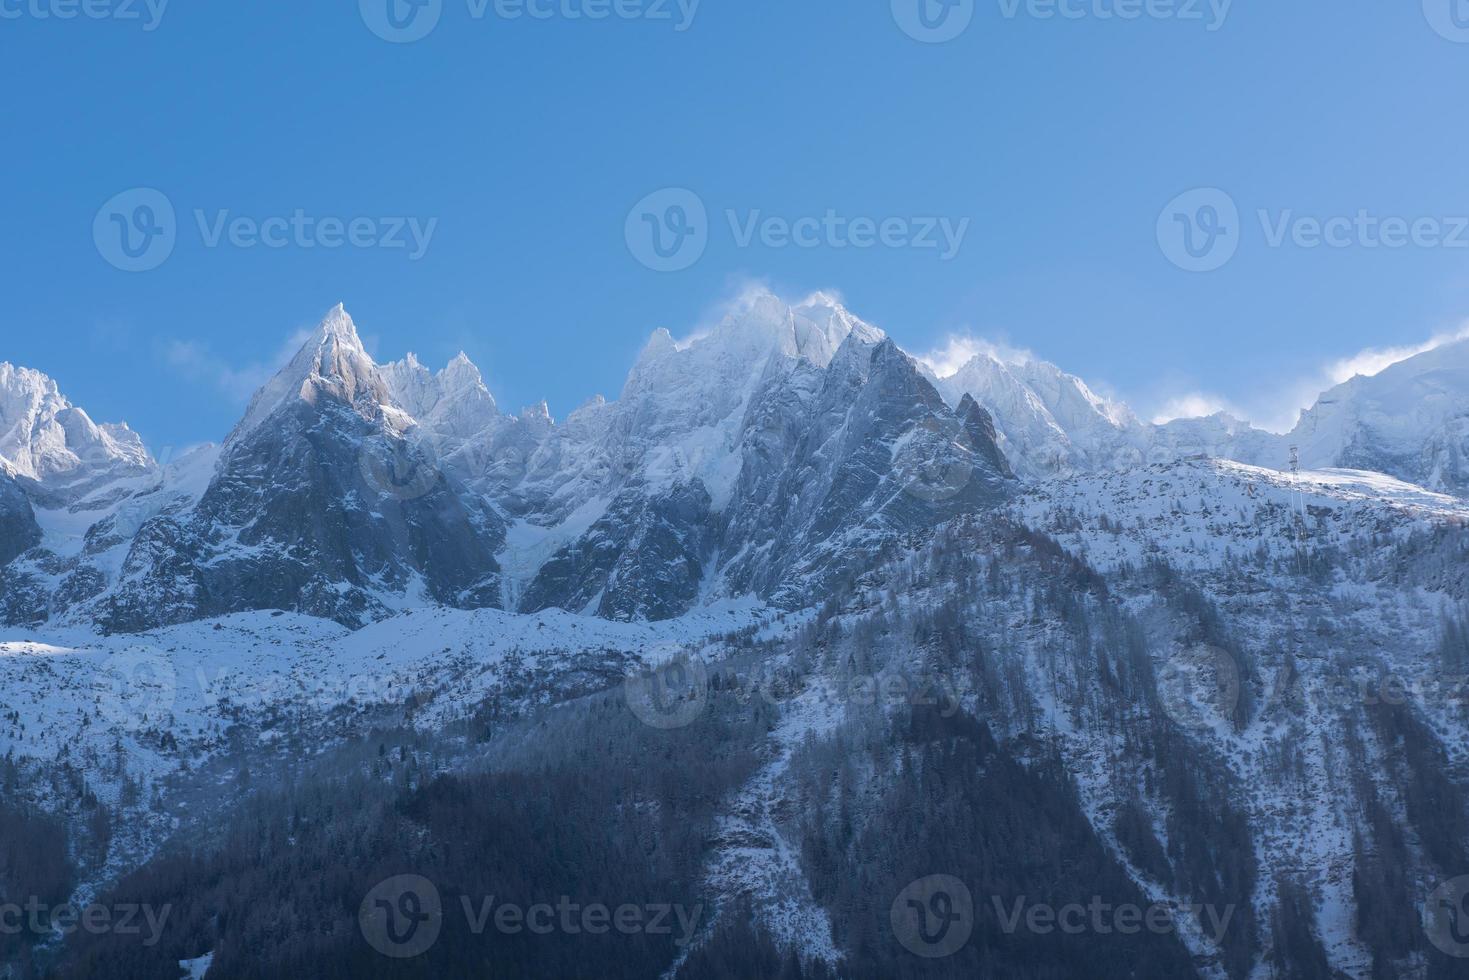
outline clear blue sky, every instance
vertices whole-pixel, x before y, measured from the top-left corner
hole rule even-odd
[[[687,31],[666,20],[473,19],[467,0],[444,0],[437,28],[417,43],[390,44],[370,31],[357,1],[172,2],[153,31],[137,20],[44,17],[69,0],[0,0],[0,124],[7,150],[0,158],[0,357],[45,370],[98,419],[128,419],[154,447],[222,437],[241,411],[244,390],[294,333],[343,300],[381,358],[413,350],[436,367],[465,348],[507,409],[546,397],[560,416],[597,391],[613,397],[650,330],[685,332],[744,279],[764,279],[787,294],[829,287],[916,353],[965,331],[1026,347],[1152,410],[1165,398],[1198,389],[1252,408],[1333,360],[1372,345],[1408,344],[1458,326],[1469,313],[1469,248],[1271,248],[1254,212],[1447,219],[1469,214],[1469,46],[1436,33],[1418,0],[1310,4],[1237,0],[1217,31],[1205,21],[1099,19],[1114,0],[1072,0],[1081,20],[1003,14],[1011,0],[977,0],[968,29],[947,44],[921,44],[900,30],[888,0],[703,0]],[[725,210],[769,215],[970,219],[962,249],[949,261],[932,249],[739,246]],[[414,262],[404,249],[206,246],[193,211],[237,217],[438,218],[427,252]],[[633,204],[665,186],[692,189],[710,212],[709,247],[690,269],[656,273],[636,261],[623,234]],[[1164,204],[1194,187],[1224,188],[1242,213],[1237,255],[1217,272],[1190,273],[1169,262],[1156,234]],[[94,242],[94,219],[110,197],[136,186],[159,189],[177,210],[177,244],[161,267],[135,274],[108,265]]]

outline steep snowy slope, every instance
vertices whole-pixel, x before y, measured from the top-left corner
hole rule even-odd
[[[286,368],[257,394],[244,418],[226,442],[207,490],[189,514],[156,518],[140,527],[121,571],[121,580],[107,597],[98,619],[108,631],[133,631],[248,609],[289,609],[359,625],[384,616],[394,606],[417,601],[457,607],[495,606],[501,599],[495,555],[504,539],[503,523],[488,504],[458,491],[435,464],[404,439],[414,420],[393,403],[388,384],[364,350],[348,315],[338,306]]]
[[[72,405],[59,390],[55,381],[40,372],[0,362],[0,465],[14,476],[33,481],[42,492],[68,498],[104,480],[148,472],[155,467],[140,438],[124,424],[96,424],[83,410]]]
[[[808,388],[799,369],[791,379],[789,394],[778,389],[765,392],[752,428],[757,434],[741,476],[735,504],[724,517],[723,558],[718,565],[724,587],[737,594],[747,590],[790,604],[807,604],[829,587],[832,579],[860,568],[905,536],[919,534],[958,514],[982,510],[1003,501],[1011,491],[1012,474],[996,443],[991,418],[970,399],[952,413],[909,357],[888,340],[853,333],[838,352],[818,387]]]
[[[773,621],[773,612],[748,604],[721,604],[671,623],[621,624],[554,611],[528,617],[487,610],[425,609],[396,616],[354,632],[330,620],[280,612],[243,613],[126,636],[99,637],[88,629],[9,630],[0,641],[0,756],[22,769],[57,767],[79,780],[113,815],[117,825],[106,864],[90,871],[86,890],[141,863],[184,822],[218,823],[253,790],[241,769],[263,775],[276,767],[292,767],[385,726],[403,726],[437,736],[488,711],[502,719],[624,683],[624,678],[679,656],[726,649],[725,637]],[[36,801],[62,813],[75,804],[63,788],[40,789]]]
[[[1462,686],[1469,664],[1444,638],[1469,601],[1469,505],[1378,474],[1345,470],[1307,471],[1296,481],[1278,472],[1231,463],[1185,462],[1127,473],[1084,477],[1035,490],[1016,504],[1018,517],[1103,573],[1114,595],[1156,624],[1183,622],[1187,630],[1156,658],[1161,713],[1203,757],[1220,759],[1233,785],[1259,879],[1251,898],[1264,960],[1297,954],[1280,906],[1299,905],[1304,924],[1333,968],[1349,976],[1430,975],[1423,955],[1435,952],[1418,926],[1425,895],[1457,873],[1469,836],[1464,777],[1469,761]],[[1098,718],[1071,724],[1073,760],[1094,823],[1106,831],[1133,796],[1130,767],[1116,770]],[[1081,718],[1085,694],[1064,697]],[[1437,806],[1424,807],[1423,793],[1439,797]],[[1406,959],[1392,970],[1384,962],[1396,955]]]
[[[1432,489],[1459,494],[1469,491],[1469,338],[1443,345],[1394,364],[1373,376],[1358,376],[1324,393],[1311,409],[1305,412],[1289,438],[1300,447],[1303,465],[1311,467],[1346,467],[1383,472]]]
[[[934,382],[952,406],[967,392],[994,415],[1002,446],[1020,475],[1035,480],[1079,473],[1129,469],[1143,462],[1160,463],[1202,454],[1287,471],[1292,447],[1298,447],[1301,464],[1309,468],[1346,467],[1381,472],[1440,491],[1463,494],[1469,487],[1469,339],[1460,339],[1402,360],[1371,376],[1358,376],[1325,392],[1288,434],[1270,433],[1224,413],[1198,418],[1183,418],[1159,425],[1142,422],[1124,407],[1112,405],[1095,395],[1081,380],[1037,359],[1005,361],[989,353],[980,353],[953,374]]]
[[[833,593],[842,611],[738,675],[737,690],[755,689],[779,706],[766,767],[729,801],[707,879],[719,909],[736,909],[812,959],[908,975],[913,950],[934,954],[941,975],[1037,975],[1067,948],[1053,936],[1007,931],[980,902],[1149,903],[1168,912],[1167,935],[1185,950],[1185,963],[1139,974],[1139,952],[1104,931],[1079,930],[1076,950],[1095,976],[1457,977],[1458,972],[1425,931],[1432,893],[1469,859],[1469,751],[1463,693],[1469,650],[1446,643],[1446,625],[1462,615],[1469,592],[1469,505],[1375,473],[1337,470],[1288,474],[1202,459],[1071,478],[1029,488],[1001,512],[956,519],[927,544],[877,565],[852,588]],[[910,936],[887,963],[888,911],[915,877],[943,871],[974,887],[973,938],[952,956]],[[1069,873],[1056,873],[1053,836],[1027,853],[1025,825],[1078,814],[1090,829],[1066,849]],[[991,779],[1013,764],[1043,781],[954,801],[955,787]],[[1093,842],[1108,856],[1084,876],[1074,865]],[[962,766],[966,744],[986,750],[979,775]],[[1040,862],[1043,880],[1021,886],[1031,862]]]
[[[1091,391],[1083,381],[1046,362],[1033,359],[1006,362],[989,352],[980,352],[950,376],[935,381],[948,403],[956,407],[966,393],[992,414],[1000,437],[1000,445],[1018,473],[1031,480],[1083,471],[1124,468],[1142,461],[1148,442],[1147,428],[1124,407],[1110,404]]]

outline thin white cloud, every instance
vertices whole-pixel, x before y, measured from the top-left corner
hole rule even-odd
[[[1291,431],[1297,423],[1302,412],[1314,405],[1324,392],[1357,376],[1373,376],[1400,362],[1450,343],[1469,338],[1469,323],[1458,330],[1439,334],[1422,343],[1390,347],[1365,348],[1349,356],[1329,361],[1318,368],[1294,379],[1271,385],[1268,391],[1253,391],[1246,402],[1238,403],[1214,394],[1193,390],[1166,396],[1151,415],[1153,421],[1160,424],[1177,419],[1202,417],[1224,411],[1269,432],[1284,433]]]
[[[1438,334],[1421,343],[1401,346],[1365,348],[1352,355],[1328,362],[1315,372],[1277,387],[1274,398],[1259,398],[1259,409],[1253,414],[1255,423],[1268,431],[1284,433],[1294,428],[1302,412],[1314,405],[1324,392],[1357,376],[1371,377],[1396,364],[1450,343],[1469,338],[1469,323],[1457,330]]]
[[[731,281],[729,287],[720,299],[705,307],[694,327],[685,334],[675,337],[675,346],[682,351],[707,336],[729,316],[747,308],[763,295],[775,295],[766,280],[738,277]]]
[[[938,378],[949,378],[977,355],[987,354],[1006,364],[1023,364],[1035,359],[1035,355],[1030,351],[964,333],[950,333],[942,344],[925,353],[917,355],[917,360],[929,367]]]
[[[251,363],[236,367],[201,342],[177,340],[162,343],[160,350],[163,361],[180,375],[195,383],[215,388],[232,403],[244,405],[255,392],[280,370],[310,338],[313,332],[307,328],[290,335],[271,360]]]
[[[1350,357],[1333,362],[1327,367],[1326,372],[1333,384],[1340,384],[1358,375],[1367,376],[1376,375],[1394,364],[1452,342],[1469,338],[1469,324],[1456,331],[1440,334],[1421,344],[1386,348],[1367,348]]]
[[[1168,398],[1157,408],[1152,417],[1153,423],[1161,425],[1179,419],[1201,418],[1225,412],[1237,417],[1241,415],[1238,409],[1222,397],[1208,393],[1195,391],[1185,393]]]
[[[746,310],[763,297],[773,297],[786,306],[795,309],[805,306],[835,305],[846,307],[842,292],[833,288],[823,288],[804,293],[794,294],[779,291],[766,279],[737,277],[732,279],[723,297],[705,308],[700,315],[695,326],[685,334],[675,337],[675,346],[682,351],[707,336],[729,317]]]

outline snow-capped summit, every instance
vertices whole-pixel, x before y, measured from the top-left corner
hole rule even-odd
[[[849,312],[833,295],[817,292],[792,306],[765,288],[752,289],[736,300],[714,328],[701,332],[681,344],[664,327],[654,331],[638,360],[630,381],[645,374],[640,370],[681,354],[687,355],[683,368],[697,362],[705,365],[731,362],[746,369],[762,365],[772,355],[805,360],[819,367],[826,367],[848,336],[856,331],[869,344],[882,340],[884,333]]]
[[[1296,450],[1301,468],[1311,469],[1342,468],[1377,472],[1433,490],[1462,496],[1469,491],[1469,337],[1442,344],[1397,362],[1373,375],[1358,375],[1324,392],[1287,434],[1264,431],[1222,412],[1205,418],[1179,419],[1153,428],[1150,458],[1157,462],[1188,455],[1207,455],[1280,470],[1289,469],[1292,449]]]
[[[1461,494],[1469,489],[1469,338],[1449,342],[1395,363],[1373,376],[1359,375],[1323,393],[1314,405],[1303,414],[1288,439],[1299,447],[1302,465],[1313,468],[1334,466],[1382,472],[1432,489]]]
[[[227,445],[243,438],[282,407],[297,399],[313,405],[322,397],[332,398],[352,406],[366,417],[376,417],[385,405],[391,404],[391,394],[385,381],[361,341],[353,321],[342,304],[338,304],[326,316],[291,361],[254,396],[243,418],[229,438]]]
[[[978,352],[952,375],[934,381],[950,405],[957,406],[966,393],[993,415],[1002,448],[1018,474],[1035,479],[1081,471],[1116,468],[1140,460],[1147,437],[1142,425],[1127,408],[1109,402],[1094,393],[1084,381],[1047,362],[1032,358],[1005,360],[987,351]]]
[[[0,468],[15,476],[27,478],[54,492],[95,484],[98,480],[146,473],[156,468],[139,436],[124,424],[97,424],[80,408],[73,406],[60,391],[56,382],[41,372],[0,362],[0,464]]]
[[[116,589],[105,598],[101,620],[106,629],[128,631],[245,609],[288,608],[355,624],[382,617],[410,595],[429,596],[437,604],[482,607],[500,602],[499,574],[494,558],[504,530],[487,501],[465,492],[437,460],[442,447],[416,438],[423,428],[407,408],[426,411],[431,421],[460,420],[452,405],[440,412],[435,387],[443,383],[461,396],[479,383],[472,365],[458,364],[435,379],[411,357],[386,373],[369,357],[346,310],[334,307],[286,367],[262,387],[223,448],[208,487],[188,512],[155,518],[139,528]],[[407,406],[395,400],[390,375],[405,383]]]
[[[380,369],[387,382],[394,404],[418,423],[441,439],[462,440],[475,435],[494,425],[500,418],[497,404],[483,381],[480,371],[465,353],[461,352],[435,375],[410,352],[404,360],[385,365]]]

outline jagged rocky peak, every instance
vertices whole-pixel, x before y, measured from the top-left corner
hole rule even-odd
[[[875,344],[885,336],[881,330],[855,316],[845,308],[837,297],[825,292],[816,292],[793,308],[796,347],[802,356],[820,366],[825,366],[848,337],[855,334],[865,344]]]
[[[106,600],[101,624],[112,631],[137,631],[165,624],[248,610],[285,609],[359,626],[420,595],[436,604],[469,608],[497,605],[502,599],[495,555],[505,540],[503,525],[487,501],[461,490],[417,436],[420,425],[394,398],[385,370],[372,363],[347,312],[339,306],[331,311],[288,364],[260,390],[224,448],[207,488],[191,511],[150,520],[139,531],[123,565],[122,581]],[[415,376],[416,359],[404,359],[400,379]]]
[[[366,418],[379,418],[392,402],[389,386],[363,345],[352,319],[343,306],[339,303],[326,316],[288,364],[254,396],[244,417],[231,435],[226,445],[233,444],[253,431],[259,424],[284,407],[300,402],[315,405],[325,398],[348,404]]]
[[[481,372],[462,351],[435,375],[411,352],[403,360],[384,365],[381,370],[396,406],[422,426],[440,436],[458,439],[469,438],[495,425],[501,419],[497,404],[483,381]]]
[[[1013,479],[1015,474],[999,445],[998,435],[993,416],[970,395],[966,393],[961,399],[956,411],[969,445],[1004,478]]]
[[[848,379],[848,383],[856,384],[866,380],[876,350],[885,343],[891,343],[882,331],[864,325],[862,329],[853,330],[845,336],[833,354],[827,366],[833,376]]]
[[[140,437],[124,423],[98,424],[83,410],[71,404],[53,379],[38,371],[0,362],[0,456],[9,474],[34,481],[49,489],[61,489],[112,477],[141,474],[156,468]]]
[[[1132,412],[1124,405],[1112,402],[1098,395],[1079,377],[1063,370],[1056,365],[1036,358],[1025,358],[1016,367],[1017,374],[1040,396],[1041,400],[1064,425],[1070,422],[1087,425],[1099,424],[1118,429],[1124,429],[1136,425],[1138,421]]]
[[[740,298],[711,335],[726,347],[744,347],[759,353],[775,352],[790,357],[805,359],[820,367],[826,367],[848,336],[855,332],[869,342],[882,339],[883,333],[849,312],[836,297],[828,293],[818,292],[794,304],[789,304],[768,290],[755,289]]]
[[[1137,426],[1139,421],[1126,406],[1111,402],[1096,394],[1085,381],[1049,362],[1030,357],[1003,358],[990,350],[981,350],[952,374],[938,379],[940,389],[952,404],[957,404],[962,394],[971,394],[983,404],[991,404],[1004,411],[1037,416],[1042,424],[1067,433],[1080,429],[1106,428],[1120,431]]]
[[[1000,445],[1018,473],[1030,479],[1042,479],[1082,471],[1128,464],[1140,459],[1152,440],[1149,427],[1140,422],[1129,409],[1099,396],[1083,380],[1050,363],[1019,353],[1011,355],[983,348],[953,372],[943,376],[929,375],[948,403],[957,406],[965,394],[973,397],[994,419]]]

